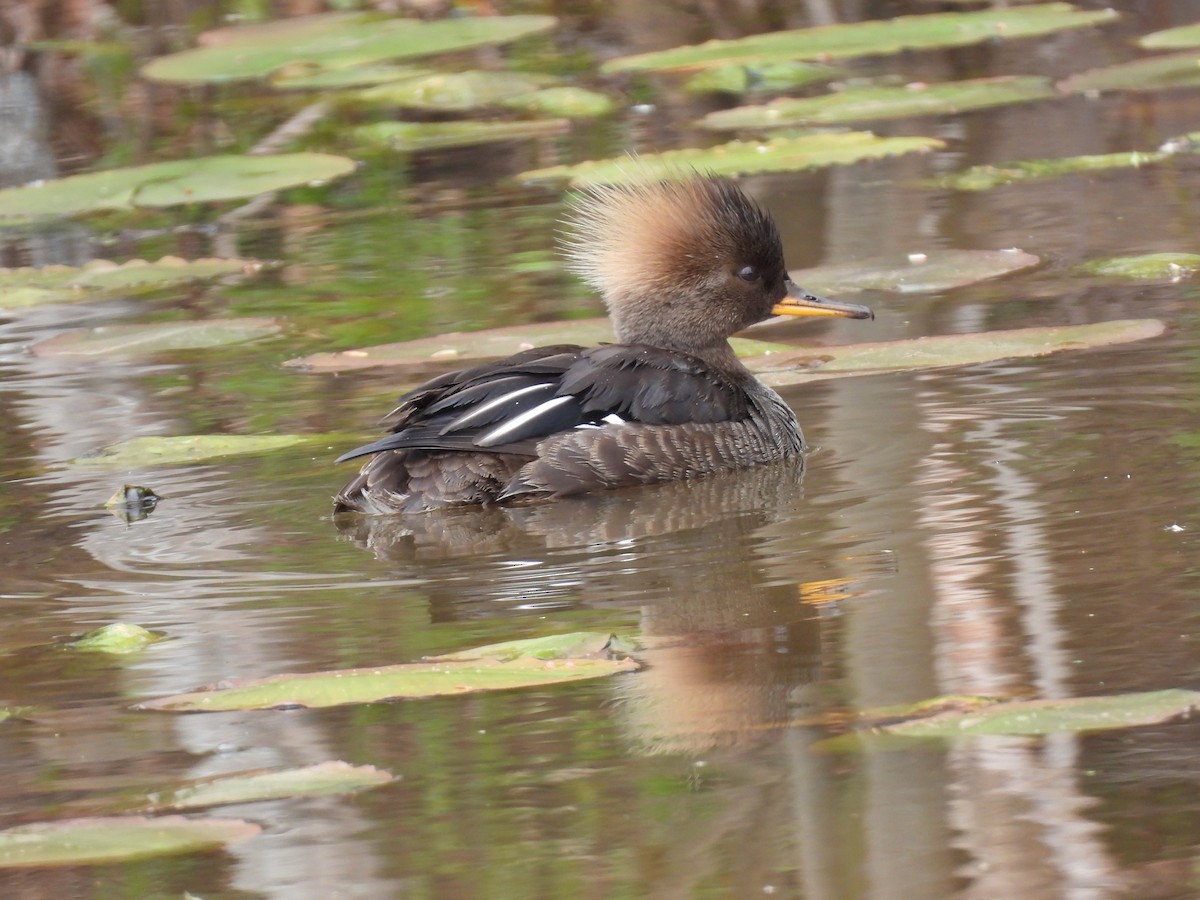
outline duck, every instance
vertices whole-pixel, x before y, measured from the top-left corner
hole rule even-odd
[[[747,369],[729,345],[730,336],[773,315],[874,319],[871,308],[822,298],[795,285],[788,274],[779,230],[770,214],[727,177],[690,171],[676,177],[636,180],[587,188],[570,200],[564,249],[568,268],[601,295],[612,324],[616,342],[592,347],[557,345],[540,347],[433,378],[404,395],[384,420],[391,430],[385,437],[340,455],[338,463],[369,456],[359,472],[334,497],[334,511],[380,515],[423,512],[450,507],[514,504],[701,477],[801,458],[807,448],[792,407]]]

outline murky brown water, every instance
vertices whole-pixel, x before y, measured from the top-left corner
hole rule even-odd
[[[116,793],[227,772],[341,759],[387,768],[401,780],[361,795],[252,804],[218,811],[262,823],[264,835],[224,852],[137,863],[0,874],[3,897],[489,897],[1103,898],[1200,896],[1200,773],[1196,725],[1174,724],[1091,737],[993,738],[853,752],[823,749],[813,712],[843,705],[866,709],[951,694],[1063,697],[1195,686],[1200,666],[1200,291],[1192,283],[1124,286],[1070,278],[1066,269],[1085,258],[1161,250],[1197,251],[1197,161],[957,195],[927,185],[928,176],[980,162],[1152,147],[1200,121],[1196,93],[1071,99],[880,127],[881,133],[937,134],[951,149],[930,155],[744,183],[778,215],[793,267],[941,247],[1026,249],[1047,261],[1034,273],[936,295],[871,295],[878,320],[807,330],[812,341],[841,342],[1150,316],[1170,323],[1165,337],[1124,347],[957,369],[826,381],[788,392],[814,448],[806,472],[775,470],[508,511],[480,511],[334,526],[328,500],[349,472],[330,460],[364,434],[402,386],[386,373],[310,376],[277,365],[304,352],[596,309],[550,262],[558,196],[493,185],[529,164],[528,150],[460,152],[404,170],[366,213],[286,209],[234,236],[240,252],[283,259],[284,269],[258,283],[154,301],[112,301],[8,314],[0,325],[4,575],[0,583],[0,706],[34,706],[29,717],[0,725],[0,826],[56,818]],[[634,676],[558,688],[340,709],[169,716],[130,711],[133,702],[229,677],[399,662],[485,642],[587,628],[641,632],[648,668]],[[1129,56],[1129,36],[1200,17],[1200,3],[1125,3],[1126,21],[1108,30],[863,63],[862,70],[930,80],[1012,72],[1061,75]],[[288,315],[291,330],[266,344],[138,362],[32,357],[29,344],[71,326],[170,317],[179,306],[191,313]],[[346,444],[212,464],[113,472],[68,461],[134,434],[347,431]],[[118,620],[163,630],[171,639],[128,659],[101,659],[56,648],[55,639]],[[2,238],[17,262],[102,253],[82,224]],[[148,519],[127,525],[100,506],[124,480],[152,486],[165,499]],[[634,119],[629,133],[653,144],[699,108],[667,93],[659,127]],[[153,255],[183,237],[122,241],[129,255]],[[346,187],[339,201],[351,209],[367,195]]]

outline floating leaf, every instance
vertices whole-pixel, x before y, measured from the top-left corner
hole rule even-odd
[[[459,112],[499,105],[508,100],[529,93],[556,80],[548,76],[515,72],[465,71],[456,73],[439,73],[425,77],[380,85],[357,92],[356,98],[374,105],[384,105],[410,109]]]
[[[971,710],[957,710],[882,727],[886,733],[916,737],[948,737],[989,734],[1012,735],[1037,735],[1102,731],[1149,725],[1191,717],[1200,703],[1200,692],[1176,689],[1120,695],[1052,700],[1038,700],[998,703]]]
[[[572,86],[557,86],[523,94],[504,101],[502,105],[507,108],[535,114],[555,116],[568,119],[592,118],[607,115],[615,109],[615,104],[608,96],[602,93]]]
[[[156,792],[148,797],[143,807],[146,811],[189,810],[215,806],[255,802],[284,798],[321,796],[354,792],[393,782],[396,776],[370,765],[354,766],[342,761],[330,761],[305,767],[274,771],[237,773],[204,780]]]
[[[151,644],[165,640],[164,636],[150,631],[137,625],[129,623],[113,623],[93,630],[66,645],[77,650],[118,654],[126,654],[138,651]]]
[[[283,90],[324,90],[374,86],[404,80],[426,77],[435,74],[435,70],[421,67],[386,64],[375,64],[328,70],[307,66],[293,66],[276,73],[271,82],[274,87]]]
[[[477,655],[484,651],[495,652],[495,648],[483,648],[442,661],[300,674],[279,675],[266,678],[223,682],[220,686],[144,702],[138,708],[182,712],[220,711],[282,707],[323,707],[406,698],[418,698],[549,685],[635,671],[640,667],[631,659],[611,659],[598,656],[544,659],[528,655],[511,656],[512,648],[521,642],[511,642],[501,658]],[[575,643],[591,646],[586,636],[574,635]],[[572,636],[560,636],[556,641],[567,641]]]
[[[281,327],[275,320],[264,318],[243,318],[138,324],[121,324],[70,330],[34,344],[31,349],[34,355],[44,357],[78,357],[151,355],[169,351],[208,348],[246,342],[278,333]]]
[[[1140,37],[1136,42],[1142,48],[1159,50],[1166,49],[1181,49],[1195,47],[1200,47],[1200,24],[1189,24],[1155,32]]]
[[[571,126],[568,121],[561,119],[544,120],[483,122],[472,121],[429,123],[395,122],[379,122],[358,127],[353,132],[356,138],[366,143],[381,145],[400,152],[416,152],[447,147],[466,146],[503,141],[528,139],[567,132]]]
[[[531,347],[558,344],[590,345],[613,340],[611,322],[605,318],[502,327],[483,331],[447,334],[403,342],[332,353],[320,353],[286,361],[285,366],[323,372],[342,371],[380,366],[457,367],[486,359],[504,357]],[[747,356],[790,350],[789,346],[736,338],[732,343],[738,355]]]
[[[844,70],[817,63],[794,61],[782,61],[752,65],[722,65],[702,70],[688,79],[683,86],[685,91],[692,93],[705,93],[716,92],[736,94],[785,91],[813,83],[826,82],[845,74]]]
[[[889,20],[874,20],[762,34],[735,40],[715,40],[698,45],[612,59],[601,68],[606,72],[699,69],[734,63],[748,64],[782,60],[840,58],[898,53],[904,50],[964,46],[991,40],[1033,36],[1114,21],[1119,16],[1113,10],[1081,11],[1066,3],[1049,3],[1026,7],[979,10],[968,12],[904,16]]]
[[[1178,154],[1194,154],[1200,151],[1200,132],[1192,133],[1168,140],[1158,150],[1123,152],[1099,155],[1089,155],[1052,159],[1039,159],[1014,162],[1000,166],[980,165],[941,179],[942,186],[960,190],[985,190],[1009,183],[1037,180],[1071,174],[1121,168],[1136,168],[1161,162]]]
[[[32,268],[0,269],[0,308],[14,308],[47,302],[64,302],[117,293],[128,294],[234,275],[247,275],[261,270],[263,263],[253,260],[231,259],[202,259],[189,261],[174,257],[164,257],[155,263],[133,260],[120,264],[104,260],[93,260],[81,267],[59,266]]]
[[[837,294],[871,290],[904,293],[937,292],[998,277],[1037,265],[1040,261],[1037,256],[1015,249],[996,251],[968,250],[935,250],[925,253],[916,253],[903,257],[883,257],[846,264],[828,265],[790,273],[794,282],[818,294]]]
[[[322,438],[309,435],[286,434],[282,435],[196,435],[139,437],[107,446],[93,455],[75,459],[73,463],[83,465],[99,465],[121,468],[133,468],[190,464],[224,457],[267,453],[306,442],[318,441]]]
[[[527,181],[570,179],[572,185],[613,184],[651,178],[679,178],[697,169],[721,175],[736,175],[805,170],[939,148],[945,143],[932,137],[879,137],[869,132],[840,132],[807,135],[756,142],[735,141],[707,149],[695,148],[640,155],[635,163],[628,157],[586,162],[527,171],[519,177]]]
[[[1088,275],[1145,280],[1177,281],[1190,277],[1200,270],[1200,255],[1190,253],[1167,252],[1136,256],[1116,257],[1091,261],[1080,265],[1076,270]]]
[[[624,653],[632,652],[631,646],[621,646],[618,638],[608,632],[576,632],[492,644],[454,653],[429,657],[429,661],[460,661],[490,658],[502,661],[525,657],[543,660],[562,659],[607,658],[613,650]]]
[[[767,384],[778,387],[831,377],[968,365],[1013,358],[1034,357],[1069,350],[1079,350],[1146,339],[1162,335],[1166,326],[1158,320],[1141,320],[1122,320],[1084,325],[1036,327],[971,334],[934,336],[907,340],[828,347],[817,350],[801,350],[747,361],[747,365]]]
[[[353,171],[356,163],[343,157],[317,153],[294,153],[274,155],[226,155],[148,164],[71,176],[0,191],[0,219],[26,219],[110,210],[119,210],[243,199],[266,192],[339,178]]]
[[[782,98],[765,105],[740,107],[713,112],[702,118],[699,124],[713,130],[765,129],[811,124],[842,124],[860,121],[949,114],[1046,98],[1055,95],[1048,78],[1007,76],[946,83],[855,87],[815,97],[803,98]]]
[[[294,18],[209,31],[201,36],[203,46],[156,59],[143,68],[143,75],[154,80],[192,83],[236,81],[263,78],[285,67],[304,64],[315,69],[338,70],[381,61],[421,57],[482,46],[500,44],[552,29],[557,21],[548,15],[468,17],[431,21],[404,19],[382,19],[373,15],[335,13]]]
[[[20,826],[0,831],[0,868],[77,865],[120,862],[174,854],[204,851],[243,841],[259,834],[261,829],[258,825],[235,819],[191,819],[178,816],[151,818],[131,816],[74,819]]]
[[[1059,90],[1070,93],[1115,91],[1153,91],[1173,88],[1194,87],[1200,84],[1200,53],[1192,52],[1146,58],[1106,67],[1093,69],[1070,76],[1058,83]]]

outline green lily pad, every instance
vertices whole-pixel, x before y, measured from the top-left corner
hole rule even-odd
[[[1136,168],[1159,163],[1176,155],[1200,153],[1200,131],[1171,139],[1156,150],[1123,152],[1097,155],[1085,155],[1053,159],[1038,159],[1013,162],[1000,166],[980,165],[940,179],[940,183],[945,187],[958,190],[985,190],[1012,183],[1038,180],[1072,174],[1123,168]]]
[[[73,819],[19,826],[0,831],[0,868],[15,868],[113,863],[161,856],[210,850],[249,839],[262,832],[259,825],[235,819],[191,819],[178,816],[151,818],[132,816],[116,816]]]
[[[928,253],[916,253],[903,257],[885,257],[844,264],[822,266],[790,273],[794,282],[818,294],[841,294],[869,290],[914,293],[942,291],[1002,276],[1037,265],[1040,257],[1014,249],[997,251],[967,250],[933,250]]]
[[[139,437],[107,446],[95,454],[73,460],[75,464],[104,466],[118,468],[133,468],[192,464],[219,458],[242,455],[259,455],[307,442],[320,441],[320,436],[286,434],[282,435],[195,435]]]
[[[0,269],[0,308],[14,308],[49,302],[67,302],[99,296],[143,292],[222,277],[253,274],[261,269],[263,264],[254,260],[230,259],[204,259],[188,261],[174,257],[164,257],[155,263],[134,260],[119,264],[104,260],[94,260],[81,267],[57,266],[34,268]]]
[[[512,648],[520,642],[511,642],[496,656],[480,656],[485,651],[494,651],[494,646],[440,661],[311,673],[279,675],[260,679],[242,680],[193,692],[146,701],[137,708],[178,712],[220,711],[300,706],[313,708],[407,698],[419,698],[557,684],[635,671],[640,667],[631,658],[611,659],[602,654],[578,657],[544,659]],[[589,636],[575,635],[575,643],[590,647]],[[543,644],[535,642],[537,648],[544,649]]]
[[[0,219],[27,219],[111,210],[120,210],[244,199],[267,192],[344,177],[355,169],[355,161],[342,157],[317,153],[294,153],[274,155],[228,155],[164,162],[77,175],[0,191]]]
[[[143,68],[142,75],[153,80],[191,83],[224,82],[264,78],[286,67],[300,65],[322,70],[343,69],[388,60],[422,57],[483,46],[507,43],[519,38],[551,30],[557,22],[553,17],[536,15],[469,17],[431,21],[392,18],[385,19],[372,15],[335,13],[286,19],[252,25],[218,29],[201,34],[200,47],[156,59]]]
[[[1059,91],[1070,93],[1116,91],[1154,91],[1175,88],[1195,87],[1200,84],[1200,53],[1190,52],[1146,58],[1078,73],[1058,82]]]
[[[1090,261],[1077,267],[1077,271],[1087,275],[1144,280],[1173,282],[1192,277],[1200,268],[1200,255],[1191,253],[1167,252],[1136,256],[1116,257]]]
[[[352,131],[355,137],[365,143],[383,146],[399,152],[416,152],[449,147],[468,146],[495,142],[530,139],[567,132],[571,124],[563,119],[481,122],[471,121],[423,123],[388,121],[361,126]]]
[[[950,114],[1047,98],[1055,95],[1048,78],[1008,76],[946,83],[855,87],[811,98],[783,98],[764,105],[741,107],[713,112],[703,117],[699,125],[714,130],[765,129],[805,125],[843,124],[860,121]]]
[[[845,74],[845,70],[818,63],[789,60],[751,65],[732,64],[715,66],[705,69],[690,77],[683,85],[683,89],[690,93],[727,93],[740,95],[749,93],[786,91],[809,84],[826,82]]]
[[[66,645],[77,650],[115,654],[126,654],[139,651],[149,645],[166,639],[163,635],[157,634],[137,625],[129,623],[113,623],[93,630]]]
[[[594,118],[610,114],[615,108],[615,104],[611,98],[602,93],[572,86],[557,86],[535,91],[505,100],[502,105],[507,108],[540,115],[546,115],[569,119]]]
[[[32,354],[42,357],[120,357],[152,355],[170,351],[209,348],[247,342],[278,333],[282,327],[274,320],[266,318],[239,318],[141,324],[120,324],[70,330],[36,343],[31,348]]]
[[[634,163],[628,156],[539,169],[522,173],[519,178],[531,182],[569,179],[572,185],[614,184],[651,178],[681,178],[698,169],[718,175],[739,175],[806,170],[940,148],[945,142],[934,138],[920,137],[879,137],[869,132],[860,131],[803,135],[760,142],[735,141],[709,148],[695,148],[640,155]]]
[[[320,90],[362,88],[393,82],[425,77],[435,74],[435,70],[429,68],[381,63],[340,69],[324,69],[307,66],[293,66],[276,73],[271,80],[272,87],[282,90]]]
[[[604,72],[689,70],[736,63],[747,64],[796,59],[850,58],[859,56],[892,54],[907,50],[963,46],[991,40],[1034,36],[1114,21],[1119,15],[1112,10],[1082,11],[1067,3],[1046,3],[1033,6],[899,17],[891,20],[875,20],[762,34],[734,40],[716,40],[697,45],[612,59],[601,68]]]
[[[1177,49],[1200,47],[1200,24],[1190,24],[1154,32],[1141,37],[1135,42],[1141,47],[1154,50]]]
[[[453,333],[403,342],[330,353],[319,353],[286,361],[284,366],[317,372],[334,372],[383,366],[405,366],[425,368],[436,366],[451,368],[509,355],[531,347],[558,344],[592,345],[613,340],[611,321],[606,318],[589,319],[504,327],[477,332]],[[789,346],[753,340],[735,339],[731,342],[739,355],[750,356],[789,350]]]
[[[966,711],[956,710],[882,727],[885,733],[915,737],[951,737],[989,734],[1012,735],[1038,735],[1103,731],[1150,725],[1193,716],[1200,701],[1200,692],[1176,689],[1142,693],[1052,700],[1037,700],[997,703]]]
[[[747,361],[747,365],[764,383],[779,387],[832,377],[960,366],[1106,346],[1157,337],[1165,331],[1165,325],[1157,320],[1120,320],[1084,325],[1037,327],[970,334],[934,336],[906,340],[827,347],[816,350],[800,350]]]
[[[141,806],[144,811],[191,810],[215,806],[256,802],[283,798],[320,796],[349,793],[393,782],[396,776],[370,765],[354,766],[342,761],[330,761],[305,767],[274,771],[237,773],[190,783],[151,794]]]
[[[548,76],[515,72],[472,71],[439,73],[420,78],[384,84],[357,92],[354,96],[361,101],[374,105],[425,110],[459,112],[495,106],[546,86],[556,80]]]
[[[428,661],[459,661],[489,658],[503,661],[525,657],[543,660],[562,659],[605,658],[614,650],[624,653],[632,652],[633,646],[623,644],[609,632],[576,632],[496,643],[454,653],[429,657]]]

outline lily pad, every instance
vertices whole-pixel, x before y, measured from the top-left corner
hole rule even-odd
[[[160,856],[209,850],[246,840],[260,834],[261,827],[238,819],[191,819],[178,816],[151,818],[132,816],[116,816],[73,819],[20,826],[0,831],[0,868],[43,867],[121,862]]]
[[[219,458],[242,455],[259,455],[307,442],[319,441],[323,438],[308,435],[285,434],[281,435],[195,435],[139,437],[107,446],[93,455],[74,459],[74,464],[127,468],[192,464]]]
[[[324,182],[347,175],[355,169],[354,161],[343,157],[317,153],[293,153],[274,155],[226,155],[164,162],[76,175],[18,187],[0,190],[0,220],[60,216],[109,210],[127,210],[145,207],[161,207],[249,198],[263,193],[308,184]]]
[[[555,79],[549,76],[515,72],[499,72],[471,70],[457,73],[438,73],[424,77],[380,85],[357,92],[354,97],[369,104],[420,110],[459,112],[495,106],[553,83]]]
[[[1037,265],[1040,257],[1015,249],[997,251],[969,250],[933,250],[928,253],[916,253],[903,257],[883,257],[846,264],[828,265],[790,273],[794,282],[818,294],[841,294],[869,290],[914,293],[942,291],[1002,276]]]
[[[1158,50],[1200,47],[1200,22],[1150,33],[1139,38],[1136,43],[1143,48]]]
[[[817,379],[882,372],[957,366],[1142,340],[1160,335],[1166,327],[1158,320],[1117,320],[1117,321],[1074,326],[1052,326],[808,349],[786,344],[733,339],[732,344],[747,366],[769,384],[781,386]],[[448,370],[507,355],[532,346],[572,343],[589,345],[612,339],[610,326],[606,318],[571,322],[509,327],[465,334],[459,333],[338,353],[317,354],[288,361],[285,365],[312,371],[332,372],[379,366],[405,366]]]
[[[866,131],[814,134],[756,142],[735,141],[709,148],[695,148],[640,155],[634,163],[628,156],[571,165],[562,165],[524,172],[519,177],[526,181],[568,180],[574,185],[614,184],[651,178],[680,178],[696,169],[721,175],[737,175],[806,170],[940,148],[945,142],[934,138],[920,137],[880,137]]]
[[[1033,6],[899,17],[891,20],[875,20],[769,33],[733,40],[716,40],[697,45],[612,59],[601,68],[606,72],[670,70],[693,70],[734,63],[747,64],[796,59],[852,58],[858,56],[892,54],[907,50],[964,46],[991,40],[1033,36],[1110,22],[1119,17],[1114,10],[1082,11],[1067,3],[1046,3]]]
[[[355,766],[342,761],[330,761],[305,767],[282,770],[238,773],[190,783],[151,794],[142,806],[145,811],[191,810],[215,806],[256,802],[283,798],[320,796],[349,793],[393,782],[396,776],[370,765]]]
[[[81,267],[57,266],[34,268],[0,269],[0,308],[13,308],[47,302],[64,302],[117,293],[128,294],[235,275],[248,275],[261,270],[263,263],[253,260],[231,259],[203,259],[187,261],[176,257],[164,257],[156,262],[134,260],[119,264],[105,260],[94,260]]]
[[[1157,56],[1086,71],[1071,76],[1058,83],[1058,90],[1069,93],[1114,91],[1154,91],[1175,88],[1195,87],[1200,84],[1200,52],[1185,53]]]
[[[504,101],[502,105],[507,108],[534,114],[554,116],[569,119],[593,118],[607,115],[615,109],[615,104],[610,97],[602,93],[573,86],[558,86],[546,88],[517,96]]]
[[[1191,253],[1167,252],[1136,256],[1116,257],[1090,261],[1077,267],[1078,272],[1088,275],[1154,281],[1169,281],[1174,282],[1191,277],[1200,270],[1200,255]]]
[[[281,90],[321,90],[359,88],[424,77],[435,74],[435,70],[429,68],[381,63],[329,70],[308,66],[292,66],[278,72],[271,79],[272,86]]]
[[[1192,718],[1200,701],[1200,692],[1177,689],[1119,695],[1051,700],[1037,700],[997,703],[970,710],[956,710],[883,727],[885,733],[915,737],[951,737],[989,734],[1012,735],[1037,735],[1102,731],[1157,724],[1177,719]]]
[[[1047,98],[1055,95],[1048,78],[1009,76],[934,84],[919,83],[902,86],[875,86],[855,87],[815,97],[803,98],[783,98],[764,105],[742,107],[710,113],[700,120],[701,126],[714,130],[762,129],[807,125],[843,124],[860,121],[950,114]]]
[[[335,13],[279,20],[265,23],[212,30],[200,36],[201,47],[159,58],[143,68],[143,75],[153,80],[191,83],[224,82],[264,78],[288,66],[305,65],[313,69],[338,70],[386,60],[421,57],[489,45],[503,44],[522,37],[551,30],[557,22],[553,17],[536,15],[469,17],[430,21],[394,18],[382,19],[373,15]]]
[[[449,660],[302,674],[291,674],[230,682],[193,692],[147,701],[138,706],[143,709],[180,712],[220,711],[300,706],[314,708],[408,698],[420,698],[555,684],[635,671],[640,667],[633,659],[609,659],[602,655],[545,659],[518,651],[522,655],[512,656],[514,641],[494,656],[478,655],[494,648],[478,648],[473,655],[460,654]],[[576,635],[576,642],[589,646],[586,639]]]
[[[634,648],[621,642],[616,636],[606,632],[575,632],[492,644],[454,653],[427,657],[431,661],[458,661],[491,658],[503,661],[523,657],[545,660],[557,659],[606,658],[615,650],[622,653],[630,653]]]
[[[149,645],[165,640],[164,636],[150,631],[137,625],[129,623],[113,623],[93,630],[68,644],[72,648],[77,650],[115,654],[126,654],[139,651]]]
[[[354,129],[354,136],[365,143],[380,145],[399,152],[416,152],[449,147],[468,146],[495,142],[530,139],[567,132],[571,124],[563,119],[481,122],[473,121],[422,123],[389,121],[369,124]]]
[[[815,83],[826,82],[845,74],[845,70],[818,63],[786,60],[752,65],[733,64],[716,66],[705,69],[690,77],[683,85],[684,90],[693,93],[720,93],[741,94],[784,91]]]
[[[982,165],[973,167],[940,180],[943,186],[958,190],[986,190],[1005,184],[1038,180],[1072,174],[1123,168],[1137,168],[1162,162],[1176,155],[1200,153],[1200,133],[1192,133],[1168,140],[1158,150],[1122,152],[1098,155],[1085,155],[1053,159],[1038,159],[1013,162],[1000,166]]]
[[[802,350],[746,361],[748,366],[767,384],[779,387],[832,377],[971,365],[1013,358],[1034,357],[1070,350],[1080,350],[1147,339],[1161,335],[1166,326],[1158,320],[1141,320],[1122,320],[1084,325],[1037,327],[970,334],[922,337],[916,339],[821,348],[817,350]]]
[[[42,357],[121,357],[150,355],[171,351],[217,347],[250,341],[278,333],[281,327],[275,320],[266,318],[239,318],[141,324],[120,324],[70,330],[36,343],[31,348],[32,354]]]
[[[606,317],[582,320],[512,326],[475,332],[458,332],[410,341],[330,353],[319,353],[286,361],[285,366],[312,371],[333,372],[382,366],[439,367],[450,368],[509,355],[531,347],[558,344],[591,345],[613,340],[611,323]],[[789,350],[787,345],[741,339],[731,341],[739,355],[750,356]]]

